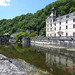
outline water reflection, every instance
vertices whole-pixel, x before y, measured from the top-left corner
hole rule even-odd
[[[14,45],[9,47],[9,48],[6,47],[4,50],[3,47],[0,48],[1,49],[1,53],[2,53],[8,56],[13,57],[13,56],[19,58],[21,57],[22,58],[25,60],[28,60],[29,62],[30,63],[39,66],[37,65],[44,66],[45,64],[46,62],[46,64],[49,68],[51,73],[52,71],[53,75],[75,75],[75,52],[73,51],[69,51],[61,49],[57,49],[53,48],[49,47],[51,48],[47,48],[39,46],[34,45],[30,45],[30,43],[23,43],[22,45],[20,44],[12,44]],[[38,51],[34,51],[32,50],[28,51],[27,49],[27,51],[23,48],[27,48],[28,50],[29,47],[33,47],[32,48],[37,50]],[[6,48],[8,49],[6,50],[5,51]],[[35,59],[34,57],[35,55]]]
[[[9,45],[11,44],[7,41],[0,41],[0,45]]]
[[[32,49],[33,48],[37,49],[37,51],[41,51],[46,53],[46,65],[50,68],[50,72],[54,73],[52,74],[55,75],[75,75],[75,52],[74,51],[70,51],[58,49],[50,48],[41,47],[41,46],[32,45]]]
[[[30,47],[30,42],[24,42],[26,43],[22,43],[23,48],[27,48]]]
[[[58,54],[60,55],[56,54],[54,54],[50,52],[46,53],[46,63],[49,68],[50,66],[50,69],[53,73],[55,75],[56,73],[56,75],[60,74],[61,71],[63,71],[61,74],[64,72],[68,73],[66,74],[69,75],[67,74],[74,75],[75,73],[75,68],[74,70],[75,64],[75,59],[67,56],[62,55]],[[59,72],[59,73],[55,70],[57,69]],[[64,75],[66,75],[65,73]]]

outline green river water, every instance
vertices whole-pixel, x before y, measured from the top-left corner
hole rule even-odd
[[[75,52],[62,50],[55,49],[51,48],[47,48],[39,46],[27,44],[16,44],[18,43],[14,44],[8,45],[10,44],[6,45],[0,45],[0,54],[2,54],[10,58],[17,58],[15,59],[19,58],[24,60],[32,65],[33,65],[42,70],[47,71],[53,74],[54,75],[75,75]]]

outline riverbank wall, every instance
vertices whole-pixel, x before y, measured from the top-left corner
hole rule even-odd
[[[35,43],[40,44],[49,45],[63,47],[68,48],[75,49],[75,38],[73,37],[60,37],[62,38],[54,37],[31,37],[30,40],[31,38],[31,43]]]

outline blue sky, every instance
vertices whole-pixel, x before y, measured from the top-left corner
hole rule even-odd
[[[19,16],[23,14],[31,13],[35,13],[39,10],[40,10],[46,6],[47,5],[51,3],[57,1],[55,0],[0,0],[0,20],[3,19],[11,19],[17,16]]]

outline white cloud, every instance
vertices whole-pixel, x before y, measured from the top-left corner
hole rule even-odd
[[[7,3],[11,1],[10,0],[0,0],[0,6],[9,6],[11,4]]]
[[[9,2],[11,1],[9,0],[5,0]]]

